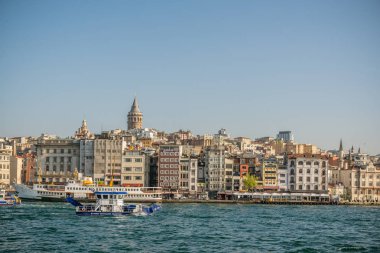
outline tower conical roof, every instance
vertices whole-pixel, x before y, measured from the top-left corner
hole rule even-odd
[[[130,111],[132,113],[141,113],[139,109],[137,98],[138,97],[135,97]]]

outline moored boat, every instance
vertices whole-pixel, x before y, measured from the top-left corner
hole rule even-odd
[[[112,187],[108,186],[103,186],[92,184],[85,184],[82,182],[73,180],[69,180],[66,185],[43,184],[39,183],[35,184],[31,187],[21,184],[13,184],[18,194],[21,199],[55,201],[65,201],[66,197],[70,196],[76,199],[95,201],[94,191],[124,191],[130,193],[124,196],[128,202],[145,202],[149,203],[162,201],[162,189],[159,187],[128,187],[116,186]]]
[[[0,206],[12,206],[21,204],[21,200],[16,196],[14,195],[8,196],[5,190],[0,190]]]

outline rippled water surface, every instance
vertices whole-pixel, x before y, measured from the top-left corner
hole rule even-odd
[[[199,204],[164,204],[162,211],[147,217],[76,217],[73,207],[65,203],[24,202],[22,206],[12,208],[0,207],[0,252],[123,252],[271,252],[380,252],[380,207],[340,206],[291,206],[257,205]]]

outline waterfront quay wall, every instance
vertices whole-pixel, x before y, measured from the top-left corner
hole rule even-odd
[[[307,201],[272,201],[250,200],[208,200],[186,199],[179,199],[181,200],[173,199],[164,199],[163,198],[162,203],[175,203],[188,204],[192,203],[213,204],[261,204],[284,205],[351,205],[356,206],[354,205],[369,206],[380,206],[380,203],[374,203],[354,202],[338,202],[340,203],[333,202],[329,202]]]

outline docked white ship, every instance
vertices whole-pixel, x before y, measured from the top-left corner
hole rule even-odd
[[[124,197],[125,201],[140,202],[162,202],[162,191],[161,187],[120,187],[100,186],[92,184],[84,184],[70,179],[66,185],[40,184],[39,183],[35,184],[31,187],[23,184],[14,184],[14,186],[19,198],[24,199],[35,200],[58,201],[65,201],[66,197],[71,197],[75,199],[90,200],[95,200],[94,192],[105,192],[109,191],[116,192],[129,192]]]

